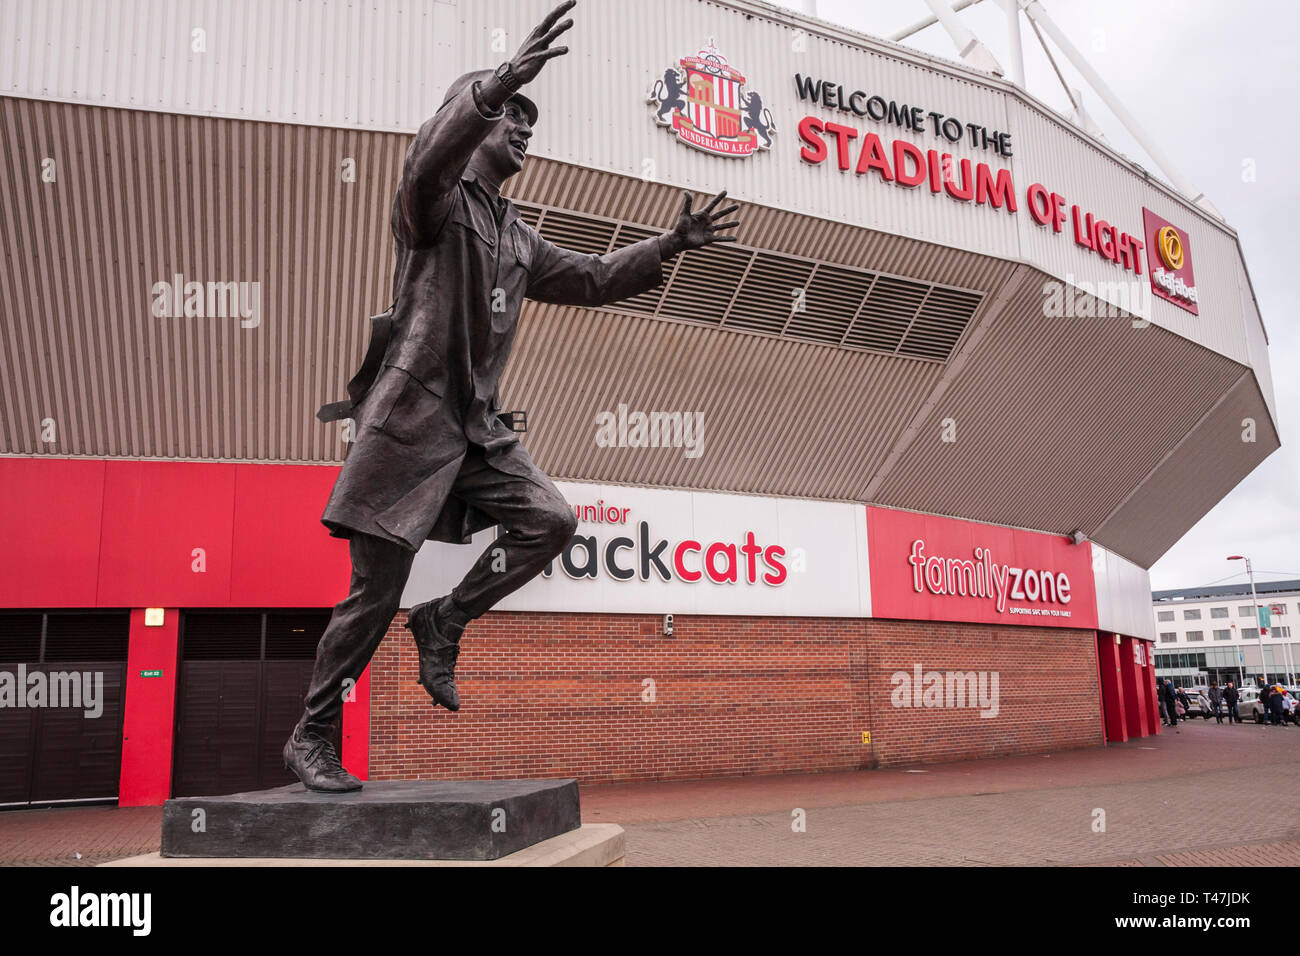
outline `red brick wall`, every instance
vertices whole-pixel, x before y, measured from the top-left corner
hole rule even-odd
[[[1088,630],[875,620],[861,621],[867,678],[860,691],[871,700],[872,740],[879,761],[886,765],[1044,752],[1102,745],[1104,741],[1096,658],[1096,631]],[[895,708],[891,705],[892,673],[911,670],[919,662],[926,670],[997,671],[999,678],[999,711],[995,718],[981,718],[978,709]]]
[[[831,770],[1093,746],[1102,743],[1093,631],[819,618],[676,617],[674,638],[663,638],[658,616],[495,612],[473,623],[465,634],[457,672],[463,708],[455,715],[434,707],[418,683],[416,653],[401,612],[371,663],[371,778],[575,777],[585,782]],[[890,702],[891,674],[920,662],[926,669],[997,670],[1000,674],[1000,716],[981,720],[976,710],[894,708]],[[655,701],[642,701],[646,678],[655,681]],[[864,729],[872,732],[871,745],[861,743]]]

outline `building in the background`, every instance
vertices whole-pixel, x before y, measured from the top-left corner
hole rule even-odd
[[[555,567],[470,628],[459,663],[460,713],[431,709],[401,615],[344,707],[342,750],[348,768],[368,777],[575,776],[585,781],[843,769],[1100,745],[1156,732],[1149,566],[1278,445],[1265,332],[1232,228],[1004,79],[751,0],[605,0],[578,8],[570,49],[527,90],[542,112],[523,173],[509,183],[523,223],[556,243],[599,255],[665,229],[687,190],[728,190],[744,205],[739,241],[678,257],[659,288],[607,309],[527,305],[501,391],[506,408],[528,410],[527,447],[578,509],[579,531]],[[390,205],[409,141],[458,74],[505,58],[552,0],[371,3],[17,0],[0,8],[0,116],[7,146],[0,157],[0,364],[0,676],[103,675],[103,708],[0,706],[1,803],[104,797],[127,804],[288,782],[277,756],[297,712],[316,637],[348,582],[347,550],[318,521],[348,441],[348,425],[315,420],[361,361],[369,316],[388,306],[393,262]],[[429,545],[418,556],[405,604],[437,594],[475,552]],[[486,224],[463,223],[490,245],[507,240]]]
[[[1294,686],[1300,674],[1300,633],[1293,635],[1292,626],[1300,612],[1300,580],[1256,582],[1254,597],[1249,583],[1156,591],[1151,596],[1158,643],[1154,647],[1157,677],[1169,677],[1179,687],[1206,686],[1211,679],[1256,685],[1262,680]]]

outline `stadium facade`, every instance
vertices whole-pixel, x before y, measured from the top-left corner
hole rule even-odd
[[[526,446],[576,508],[578,532],[551,569],[469,628],[460,662],[462,711],[431,711],[401,615],[343,708],[343,761],[368,778],[566,776],[593,781],[846,769],[1092,746],[1157,733],[1149,566],[1279,445],[1265,332],[1235,232],[1227,225],[1004,79],[751,0],[610,0],[581,6],[570,47],[528,90],[542,112],[524,169],[508,186],[524,220],[553,242],[598,255],[668,228],[684,190],[728,192],[743,204],[739,242],[679,256],[660,288],[605,309],[526,305],[502,389],[504,407],[527,411]],[[347,550],[318,521],[349,440],[348,424],[316,421],[361,361],[369,316],[387,306],[394,258],[388,215],[407,145],[456,75],[509,57],[547,0],[401,3],[15,2],[0,10],[8,42],[0,58],[3,363],[0,379],[0,673],[0,743],[9,767],[0,804],[103,798],[126,804],[284,784],[278,749],[300,708],[316,639],[348,580]],[[480,550],[429,544],[418,555],[403,607],[441,592]],[[102,675],[101,714],[31,697],[72,675]]]

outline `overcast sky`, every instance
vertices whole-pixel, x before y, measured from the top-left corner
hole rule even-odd
[[[1153,589],[1245,581],[1241,563],[1225,561],[1227,554],[1248,554],[1260,580],[1300,577],[1300,353],[1300,336],[1295,318],[1296,242],[1300,140],[1295,119],[1300,83],[1297,58],[1300,5],[1285,0],[1042,0],[1042,5],[1181,172],[1211,200],[1238,233],[1268,336],[1282,446],[1199,522],[1150,570]],[[886,36],[930,14],[923,0],[817,0],[818,17],[876,36]],[[1058,51],[1052,51],[1071,86],[1084,90],[1084,104],[1112,146],[1154,172],[1158,168]],[[1027,89],[1059,112],[1068,111],[1070,102],[1022,15]],[[1006,18],[996,0],[986,0],[958,14],[1000,61],[1007,63]],[[956,51],[942,26],[934,25],[903,42],[932,54],[956,60]],[[1243,160],[1254,160],[1255,182],[1243,182]],[[1206,455],[1234,453],[1233,449],[1204,449]],[[781,5],[803,10],[798,0],[786,0]],[[1162,104],[1155,91],[1169,90]]]

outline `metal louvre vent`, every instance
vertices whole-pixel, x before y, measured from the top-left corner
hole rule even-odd
[[[687,252],[674,263],[664,286],[611,306],[615,310],[932,361],[946,362],[984,298],[982,293],[729,244]],[[516,202],[523,219],[536,227],[544,239],[581,252],[601,254],[659,234],[659,230]]]
[[[541,214],[537,228],[542,237],[555,244],[575,251],[586,253],[603,254],[609,250],[616,224],[583,216],[548,209]]]
[[[46,622],[46,643],[44,661],[49,662],[86,661],[126,661],[129,633],[129,614],[120,612],[97,613],[50,613]]]
[[[951,352],[978,306],[981,298],[977,293],[942,287],[933,287],[899,347],[900,353],[910,354],[944,360]]]
[[[519,211],[520,219],[531,227],[536,228],[543,210],[539,207],[516,203],[516,207]]]
[[[669,280],[657,315],[687,319],[714,325],[721,325],[748,269],[753,252],[730,245],[716,245],[711,248],[688,253],[681,257]]]
[[[904,335],[925,301],[929,287],[924,284],[881,275],[877,278],[863,304],[856,321],[846,336],[846,344],[890,352],[897,352]]]
[[[266,660],[314,660],[318,644],[331,618],[331,612],[280,612],[267,614],[266,637]]]
[[[807,287],[803,312],[793,312],[785,332],[787,336],[839,345],[843,344],[860,306],[870,290],[875,277],[870,274],[819,264]]]
[[[726,317],[725,326],[780,335],[785,331],[790,318],[806,305],[807,286],[815,266],[810,262],[773,257],[757,252],[752,257],[746,278],[736,290],[732,306]]]
[[[0,614],[0,663],[36,662],[39,658],[41,640],[42,618],[41,613],[26,613],[24,614]]]
[[[190,612],[184,617],[182,651],[184,660],[258,660],[261,655],[262,633],[262,615],[255,613],[218,612],[214,613]]]
[[[648,315],[656,315],[659,304],[664,295],[665,287],[661,286],[634,297],[623,300],[617,305],[620,309]],[[613,240],[613,250],[659,235],[660,230],[624,224],[619,229]]]

